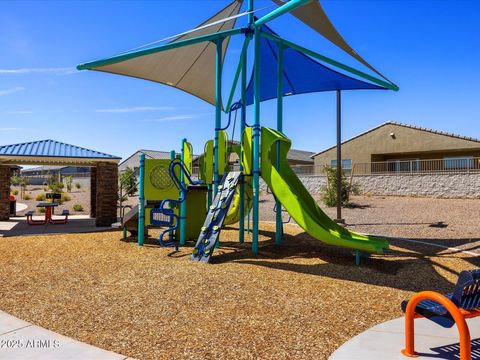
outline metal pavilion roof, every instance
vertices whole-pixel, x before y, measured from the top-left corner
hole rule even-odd
[[[116,156],[93,150],[49,139],[8,145],[0,146],[0,162],[7,163],[41,163],[45,162],[54,163],[84,163],[104,161],[110,161],[118,162],[121,158]]]

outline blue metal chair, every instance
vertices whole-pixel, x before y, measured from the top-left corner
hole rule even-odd
[[[471,360],[471,344],[470,333],[465,319],[480,316],[480,269],[475,270],[462,271],[459,276],[458,280],[453,293],[446,294],[442,294],[432,291],[423,291],[416,294],[408,301],[402,302],[402,309],[405,313],[405,324],[406,346],[402,353],[407,356],[412,357],[416,356],[414,349],[414,318],[424,317],[432,321],[445,328],[450,328],[456,323],[459,332],[460,340],[460,360]]]

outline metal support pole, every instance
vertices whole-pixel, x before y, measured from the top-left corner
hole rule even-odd
[[[335,221],[339,223],[344,223],[344,219],[342,217],[342,206],[341,202],[342,188],[342,166],[341,143],[341,91],[337,89],[336,94],[337,117],[336,120],[337,142],[336,153],[337,157],[336,176],[336,180],[337,216]]]
[[[254,21],[254,12],[253,14],[254,6],[254,0],[248,0],[248,11],[250,12],[248,16],[248,20],[249,24],[252,24]]]
[[[277,72],[277,129],[279,132],[283,132],[283,59],[284,51],[283,47],[280,43],[278,47]],[[282,210],[282,206],[279,200],[276,197],[276,224],[275,245],[281,245],[283,234]],[[281,143],[277,142],[276,147],[276,165],[277,171],[280,167],[280,144]]]
[[[180,218],[179,216],[180,223],[179,244],[183,246],[186,242],[186,218],[187,200],[185,196],[184,201],[180,203]],[[182,138],[181,153],[181,159],[183,164],[185,164],[185,144],[187,140]],[[184,188],[186,187],[185,180],[185,173],[182,165],[180,175],[180,182],[182,187]]]
[[[259,167],[260,153],[260,39],[260,29],[255,27],[254,40],[254,116],[253,139],[253,208],[252,206],[253,214],[253,219],[252,250],[255,255],[258,254],[259,220],[259,183],[260,171]]]
[[[223,39],[218,39],[215,44],[216,44],[216,95],[215,118],[215,127],[214,150],[214,196],[216,196],[220,179],[219,178],[219,155],[218,151],[219,143],[219,133],[221,126],[222,99],[221,93],[222,89],[222,45]]]
[[[243,135],[245,130],[246,116],[246,99],[247,77],[247,47],[242,54],[241,63],[242,70],[241,75],[241,100],[242,104],[241,115],[240,138],[240,142],[242,145]],[[244,243],[245,218],[245,177],[243,174],[243,148],[241,148],[240,157],[240,170],[242,174],[240,178],[240,204],[239,209],[240,213],[239,222],[239,242]],[[244,40],[248,42],[248,39]]]
[[[145,226],[145,206],[144,189],[145,167],[145,154],[141,152],[140,156],[139,175],[139,203],[138,226],[138,235],[137,242],[139,246],[143,246],[144,242]]]
[[[175,158],[176,154],[175,150],[171,150],[173,151],[170,151],[170,161],[173,161]],[[174,233],[174,231],[173,230],[169,232],[169,240],[170,242],[173,241]],[[171,204],[169,205],[170,209],[172,209],[174,208]]]

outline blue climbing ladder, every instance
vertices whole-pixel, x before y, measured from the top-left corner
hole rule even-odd
[[[225,218],[235,193],[235,189],[239,181],[241,172],[229,172],[224,177],[222,184],[218,186],[218,191],[209,210],[200,234],[192,254],[192,261],[209,262],[209,261],[217,243]]]
[[[181,159],[173,159],[169,166],[169,173],[174,183],[179,190],[179,199],[167,199],[163,200],[158,208],[151,209],[150,214],[150,223],[155,226],[166,227],[160,234],[159,239],[160,246],[173,247],[178,251],[178,242],[174,241],[165,241],[164,239],[165,235],[169,233],[172,234],[179,227],[179,216],[175,214],[174,207],[179,205],[186,200],[186,194],[188,190],[187,186],[181,182],[177,173],[185,176],[188,184],[195,185],[201,184],[201,181],[192,181],[190,173]],[[180,171],[176,171],[177,166]]]

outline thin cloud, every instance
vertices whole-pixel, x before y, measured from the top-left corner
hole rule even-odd
[[[122,108],[102,109],[97,109],[96,112],[103,113],[132,113],[145,112],[154,111],[171,110],[175,110],[175,108],[174,107],[164,106],[159,107],[147,106],[143,106],[139,107]]]
[[[19,110],[17,111],[5,111],[5,114],[17,115],[32,114],[35,112],[28,110]]]
[[[71,67],[57,67],[55,68],[28,68],[6,69],[0,69],[0,75],[3,74],[22,74],[43,73],[49,73],[53,74],[62,75],[72,74],[77,72],[75,68]]]
[[[0,132],[2,132],[17,131],[22,130],[22,128],[8,127],[3,127],[5,128],[0,128]]]
[[[179,115],[177,116],[172,116],[164,117],[157,119],[152,120],[152,121],[157,122],[161,122],[174,121],[192,119],[196,117],[197,116],[189,115]]]
[[[9,88],[11,89],[0,90],[0,96],[10,95],[24,90],[26,89],[23,87],[17,86],[19,87]]]

